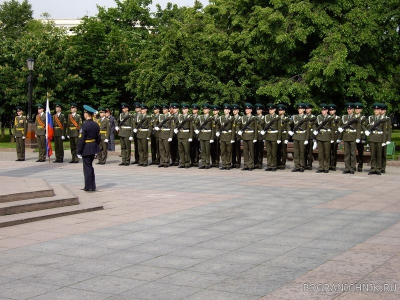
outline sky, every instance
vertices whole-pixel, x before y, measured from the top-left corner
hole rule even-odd
[[[81,18],[86,15],[89,16],[93,16],[97,14],[97,9],[96,4],[106,7],[106,8],[115,6],[115,0],[27,0],[32,6],[34,13],[33,18],[39,18],[42,13],[46,12],[50,14],[50,18]],[[194,0],[153,0],[152,11],[155,11],[155,4],[158,3],[160,4],[162,8],[165,8],[167,3],[170,2],[176,4],[180,6],[193,6]],[[208,0],[200,0],[204,5],[208,3]],[[4,0],[0,0],[0,4],[4,2]],[[21,0],[18,1],[22,2]]]

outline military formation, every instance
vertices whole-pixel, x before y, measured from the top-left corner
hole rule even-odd
[[[391,141],[391,119],[386,115],[387,105],[378,103],[372,104],[373,115],[365,117],[362,113],[363,107],[362,103],[346,103],[347,114],[340,116],[336,115],[336,104],[320,104],[318,115],[311,114],[314,108],[310,103],[298,103],[296,106],[298,114],[290,116],[286,113],[287,107],[282,104],[245,104],[241,113],[241,107],[236,104],[212,105],[206,104],[202,105],[182,103],[172,103],[168,105],[153,105],[151,114],[147,105],[140,103],[134,103],[134,112],[130,113],[130,105],[122,102],[120,115],[114,119],[109,109],[99,107],[97,117],[92,118],[100,127],[100,150],[97,154],[98,164],[102,165],[106,164],[108,150],[115,151],[114,134],[118,134],[121,147],[121,167],[133,164],[144,167],[149,166],[149,143],[151,152],[151,163],[164,168],[175,166],[182,168],[196,167],[202,169],[218,168],[222,170],[239,169],[246,171],[265,168],[266,172],[286,169],[288,142],[292,140],[294,167],[291,172],[303,172],[312,168],[314,150],[318,149],[318,164],[317,173],[328,173],[336,170],[338,145],[343,143],[345,168],[342,173],[351,174],[363,171],[365,146],[368,139],[371,155],[371,168],[368,174],[379,175],[386,172],[386,147]],[[77,149],[82,120],[75,103],[70,103],[70,112],[67,116],[62,113],[62,104],[56,103],[53,119],[56,158],[55,163],[62,163],[64,158],[63,142],[65,138],[69,139],[72,158],[71,163],[79,163]],[[15,119],[15,135],[17,143],[17,161],[25,160],[24,140],[27,129],[27,121],[21,108],[17,108],[17,115]],[[35,121],[35,135],[38,141],[39,154],[38,163],[45,160],[45,116],[42,105],[38,105],[38,111]],[[134,160],[132,161],[132,142],[134,146]],[[266,152],[266,162],[264,162],[264,148]]]

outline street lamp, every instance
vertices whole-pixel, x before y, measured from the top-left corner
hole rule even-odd
[[[32,107],[33,85],[33,77],[32,72],[34,68],[34,64],[35,62],[33,58],[28,58],[26,61],[29,72],[27,79],[28,91],[27,95],[28,101],[28,131],[26,137],[26,147],[29,148],[36,148],[37,146],[37,142],[35,136],[34,120],[32,118]]]

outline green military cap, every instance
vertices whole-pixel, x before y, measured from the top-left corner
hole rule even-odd
[[[104,112],[107,110],[103,107],[99,107],[98,110],[98,112]]]
[[[59,102],[55,102],[55,105],[53,106],[63,108],[62,104]]]
[[[95,110],[95,109],[88,105],[83,105],[84,112],[85,112],[92,115],[98,112]]]
[[[224,103],[223,106],[224,109],[230,109],[231,111],[232,108],[230,104],[226,103]]]
[[[187,109],[191,106],[189,104],[185,103],[181,103],[181,107],[182,109],[186,109],[187,107]]]
[[[134,104],[135,108],[141,108],[141,103],[139,102],[135,102]]]
[[[278,104],[277,107],[278,110],[286,110],[287,109],[286,105],[282,104]]]
[[[128,104],[124,102],[122,103],[121,104],[121,108],[129,108],[129,104]]]
[[[211,109],[211,105],[207,103],[203,104],[203,109]]]
[[[200,109],[200,106],[199,105],[195,103],[196,104],[192,104],[192,109]]]
[[[360,109],[364,108],[362,103],[358,102],[355,102],[354,104],[355,108]]]
[[[148,106],[144,103],[143,102],[140,106],[141,109],[148,109]]]
[[[263,105],[260,103],[256,103],[255,106],[256,110],[264,110],[264,105]]]
[[[382,109],[382,107],[380,103],[374,103],[372,106],[373,109]]]
[[[212,104],[212,109],[215,110],[220,110],[221,109],[219,105],[214,104],[213,106]]]
[[[166,104],[162,104],[161,107],[163,109],[169,109],[170,106]]]
[[[355,108],[354,103],[348,102],[345,104],[346,108],[354,108],[354,106]]]
[[[237,104],[233,104],[231,105],[232,109],[233,110],[240,110],[240,106]]]
[[[180,105],[177,103],[171,103],[170,106],[172,108],[180,108]]]
[[[328,104],[322,103],[321,102],[320,107],[322,110],[328,110],[329,108]]]
[[[40,104],[36,104],[36,106],[39,110],[39,108],[44,109],[44,105]]]
[[[307,102],[308,103],[303,103],[305,104],[305,108],[309,109],[310,107],[312,110],[313,106],[312,104]]]
[[[23,108],[20,106],[16,106],[16,111],[23,111]]]
[[[245,109],[254,109],[254,106],[250,103],[245,103],[244,108]]]
[[[156,109],[160,109],[160,105],[156,104],[153,104],[153,110]]]
[[[75,103],[70,103],[69,106],[70,104],[70,108],[77,108],[77,104]]]
[[[298,108],[302,108],[305,109],[306,108],[306,104],[304,103],[299,103],[295,106]]]
[[[387,110],[388,106],[387,105],[382,103],[381,106],[382,111],[383,110]]]
[[[276,109],[276,106],[274,104],[270,103],[269,102],[266,106],[267,109],[269,110],[273,109]]]
[[[336,110],[337,108],[338,107],[334,104],[328,104],[329,110]]]

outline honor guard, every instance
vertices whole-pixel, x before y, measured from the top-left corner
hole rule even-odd
[[[220,150],[221,156],[222,166],[219,170],[231,170],[232,152],[232,145],[235,141],[236,132],[235,131],[235,127],[233,123],[234,117],[230,115],[231,107],[229,104],[224,104],[223,107],[224,111],[224,115],[219,117],[216,128],[217,133],[216,134],[220,140]]]
[[[152,129],[152,120],[151,116],[147,114],[148,106],[145,104],[141,104],[141,111],[140,115],[138,115],[134,121],[134,128],[133,132],[136,133],[137,137],[139,154],[139,161],[138,166],[148,167],[148,142],[150,141]]]
[[[313,105],[309,103],[305,103],[305,108],[306,106],[305,113],[308,118],[308,124],[309,138],[308,143],[305,147],[305,169],[308,170],[312,170],[313,154],[313,150],[316,149],[316,142],[313,138],[313,133],[312,135],[315,119],[316,121],[316,117],[313,113],[312,115]]]
[[[281,129],[279,119],[279,117],[276,113],[276,106],[273,104],[267,104],[268,114],[264,118],[264,127],[261,132],[266,142],[267,160],[267,167],[264,171],[277,171],[277,157],[278,145],[282,143],[281,134]]]
[[[190,115],[188,114],[189,110],[189,104],[183,103],[181,105],[182,113],[177,116],[174,132],[177,136],[178,142],[178,147],[180,162],[179,168],[184,168],[188,169],[190,166],[190,143],[192,142],[193,132],[193,128],[192,119]]]
[[[122,112],[117,120],[117,125],[115,128],[116,132],[118,132],[120,138],[121,152],[121,156],[122,162],[118,165],[123,166],[127,166],[130,164],[131,154],[131,141],[133,141],[133,129],[134,125],[133,123],[133,119],[129,112],[129,105],[125,103],[121,103]]]
[[[364,133],[369,137],[369,141],[371,156],[371,171],[367,174],[371,175],[375,174],[377,175],[381,175],[382,167],[382,148],[386,147],[386,142],[383,137],[387,136],[385,122],[386,122],[385,118],[382,118],[381,111],[381,106],[379,103],[375,103],[372,107],[375,115],[369,116],[367,129]]]
[[[176,134],[174,134],[172,140],[170,144],[170,154],[172,162],[171,162],[170,166],[179,166],[179,156],[178,143],[178,139]],[[171,103],[170,108],[170,116],[175,124],[176,124],[178,115],[179,115],[179,111],[180,105],[177,103]]]
[[[316,173],[329,173],[330,161],[330,154],[331,146],[334,142],[334,133],[332,124],[333,122],[333,117],[329,115],[328,111],[329,107],[327,104],[321,104],[321,114],[317,116],[313,126],[314,126],[313,134],[318,144],[318,157],[319,167]]]
[[[382,168],[381,173],[385,173],[386,171],[387,151],[387,145],[390,144],[391,140],[392,124],[390,117],[386,116],[387,106],[386,104],[380,104],[381,108],[381,116],[386,119],[385,125],[386,129],[385,134],[386,132],[386,136],[384,136],[384,141],[386,141],[386,146],[383,146],[382,151]]]
[[[291,172],[304,172],[305,164],[305,148],[309,143],[309,133],[310,135],[308,120],[308,116],[304,113],[306,105],[302,103],[297,104],[298,114],[293,116],[292,119],[293,130],[289,131],[289,135],[292,136],[293,142],[294,154],[293,152],[294,162],[294,168]]]
[[[84,115],[85,121],[81,126],[79,139],[77,151],[77,155],[81,156],[83,161],[83,166],[84,180],[85,184],[83,190],[87,192],[92,192],[96,191],[95,175],[93,165],[93,161],[95,156],[99,151],[100,149],[98,144],[100,143],[100,128],[97,123],[93,121],[93,115],[96,111],[90,106],[84,105]]]
[[[261,133],[264,127],[264,114],[263,116],[264,107],[262,104],[258,103],[255,104],[257,123],[258,139],[256,143],[254,145],[254,167],[260,169],[262,169],[263,165],[264,147],[264,137]]]
[[[340,125],[341,119],[340,117],[336,115],[337,106],[334,104],[329,104],[328,106],[329,112],[330,117],[331,115],[332,121],[333,143],[331,144],[330,163],[330,170],[335,171],[336,171],[338,145],[340,142],[339,132],[338,129]]]
[[[160,114],[158,120],[153,123],[155,131],[159,132],[159,138],[160,160],[160,164],[157,166],[167,168],[170,162],[170,144],[172,141],[173,136],[174,124],[173,120],[170,116],[169,111],[169,106],[165,104],[161,106],[163,114]]]
[[[134,158],[135,158],[132,164],[138,164],[139,162],[139,151],[138,147],[137,134],[135,133],[133,133],[134,149]],[[141,103],[137,102],[134,103],[135,109],[135,111],[133,115],[132,116],[132,120],[135,121],[140,114],[141,112]]]
[[[54,142],[56,159],[53,163],[63,163],[64,153],[63,141],[65,140],[67,125],[67,120],[66,116],[62,113],[62,106],[60,103],[56,103],[55,106],[56,113],[53,115],[54,137],[53,136]]]
[[[111,115],[111,111],[108,107],[106,110],[106,117],[109,121],[110,127],[110,135],[108,143],[108,151],[115,151],[115,134],[116,120],[112,114]]]
[[[154,130],[155,125],[159,118],[160,114],[160,107],[158,104],[154,104],[153,107],[153,114],[151,115],[152,125],[153,131],[152,129],[151,140],[151,152],[152,160],[151,164],[154,165],[154,164],[159,165],[160,163],[159,139],[159,131]]]
[[[277,105],[278,110],[279,120],[279,125],[281,129],[281,139],[282,143],[278,144],[277,157],[277,161],[278,169],[283,170],[286,168],[287,150],[287,146],[289,138],[289,134],[288,133],[290,130],[290,119],[289,117],[285,115],[286,110],[286,106],[282,104]]]
[[[362,103],[356,102],[355,104],[354,102],[355,110],[355,117],[359,119],[359,121],[361,124],[361,135],[360,142],[356,143],[357,155],[357,161],[358,165],[357,166],[357,170],[358,172],[362,172],[363,168],[364,154],[364,147],[366,139],[365,132],[368,121],[366,117],[362,115],[363,105]]]
[[[71,159],[70,163],[77,163],[79,162],[79,158],[77,156],[77,149],[79,138],[79,132],[82,124],[82,120],[81,116],[77,113],[77,107],[76,103],[70,103],[70,113],[68,116],[67,123],[66,134],[70,141],[70,146],[72,159]]]
[[[44,112],[44,106],[41,104],[37,104],[38,112],[35,119],[35,136],[37,139],[38,148],[39,156],[37,161],[35,162],[45,162],[46,154],[46,115]]]
[[[100,151],[97,155],[98,160],[97,164],[103,165],[106,164],[107,157],[108,153],[108,146],[110,135],[110,124],[109,120],[106,116],[106,111],[103,107],[99,107],[98,109],[99,115],[98,123],[100,128],[100,143],[99,145]]]
[[[200,141],[201,151],[201,160],[202,164],[198,169],[210,169],[210,143],[214,142],[213,138],[215,129],[214,124],[214,118],[211,116],[209,114],[211,106],[208,104],[203,104],[203,114],[199,117],[194,125],[195,132],[198,136]]]
[[[26,136],[28,129],[28,124],[26,116],[23,115],[23,111],[22,107],[18,106],[16,108],[17,116],[15,116],[14,123],[14,135],[16,140],[16,144],[17,160],[15,161],[25,161],[25,142]]]
[[[245,115],[241,117],[241,121],[239,122],[237,130],[239,135],[242,139],[243,143],[243,148],[244,166],[242,169],[243,171],[246,170],[252,171],[254,168],[254,143],[258,141],[257,122],[257,118],[251,114],[254,107],[251,103],[246,103],[244,107]]]
[[[199,165],[200,144],[198,137],[198,135],[194,134],[193,139],[190,145],[191,158],[191,162],[193,166],[198,167]],[[193,125],[197,120],[199,116],[198,113],[200,106],[197,104],[193,104],[192,107],[192,114],[191,114]]]
[[[232,168],[240,168],[241,166],[241,158],[242,154],[241,149],[241,138],[238,134],[238,128],[240,121],[241,123],[241,118],[239,114],[240,110],[240,109],[239,105],[235,104],[232,105],[233,118],[234,118],[233,122],[233,126],[235,129],[235,133],[236,133],[234,142],[232,145]]]
[[[340,132],[341,136],[340,140],[343,140],[344,144],[344,149],[345,169],[343,172],[343,174],[349,173],[354,174],[356,166],[356,144],[360,143],[361,133],[361,124],[358,118],[355,117],[354,110],[354,103],[347,103],[347,115],[342,116],[341,122],[338,131]]]
[[[220,158],[220,148],[219,137],[215,135],[214,136],[212,139],[215,141],[210,146],[211,160],[212,166],[218,168],[219,168]],[[214,121],[214,127],[216,127],[219,119],[220,106],[218,105],[212,105],[212,110]],[[215,129],[214,132],[216,135],[217,131]]]

